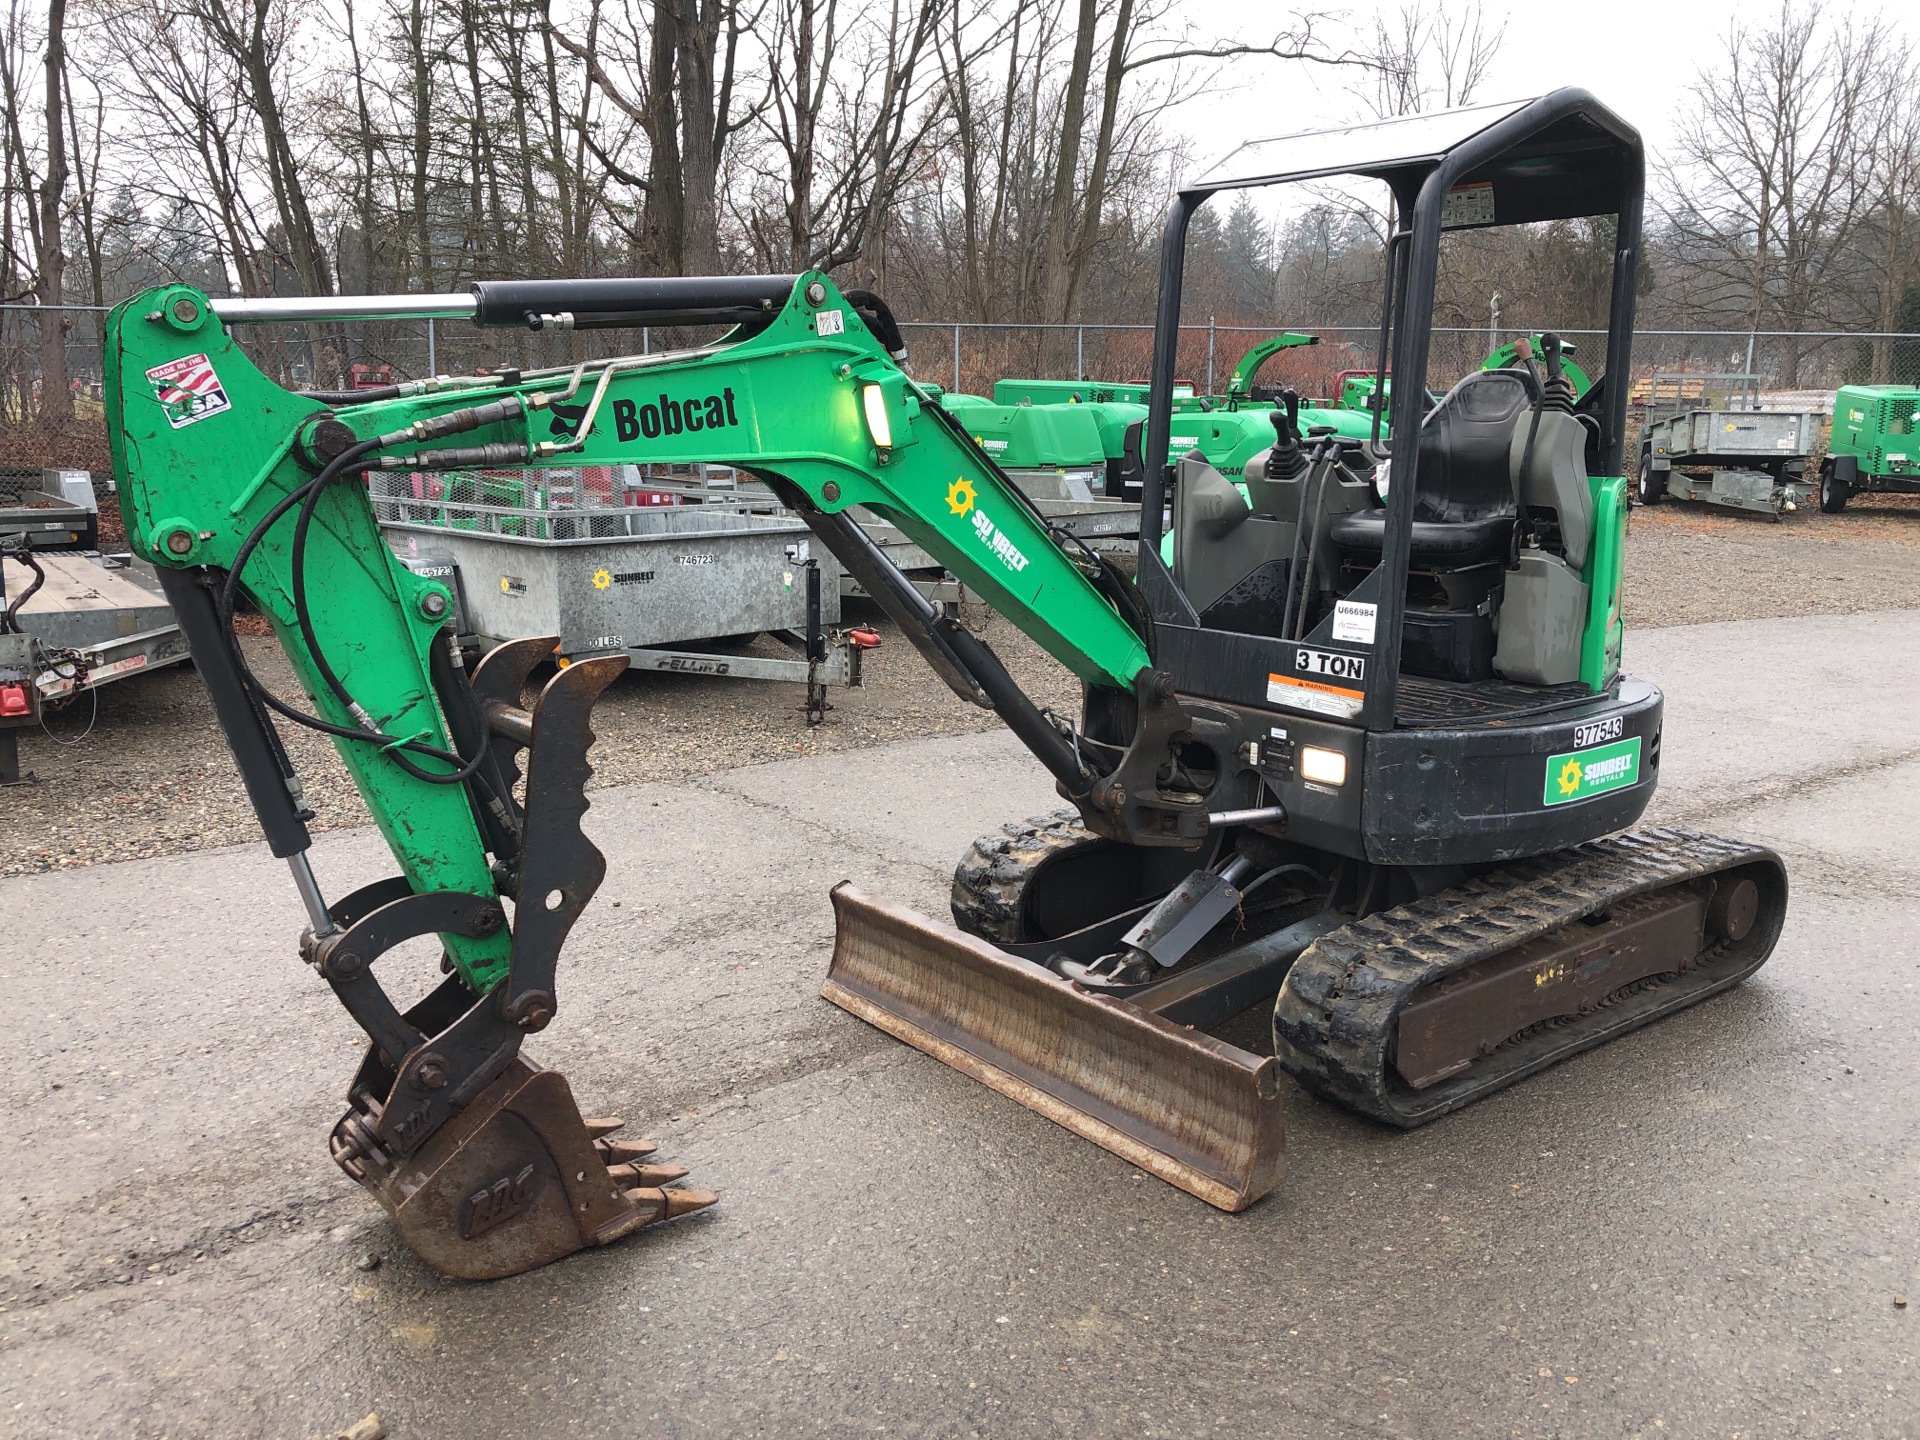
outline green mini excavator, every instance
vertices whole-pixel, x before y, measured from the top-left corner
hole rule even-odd
[[[839,289],[827,275],[478,282],[468,294],[336,300],[218,299],[177,284],[121,304],[108,327],[107,406],[130,543],[158,566],[272,851],[287,860],[310,921],[299,950],[369,1036],[331,1151],[431,1265],[456,1276],[510,1275],[712,1202],[520,1052],[561,1010],[558,953],[605,869],[582,830],[593,702],[626,657],[584,658],[526,692],[551,644],[519,641],[465,666],[446,585],[400,565],[376,526],[364,474],[562,464],[725,462],[761,476],[890,614],[961,701],[993,709],[1054,778],[1066,811],[983,837],[956,868],[951,925],[842,884],[826,998],[1218,1207],[1237,1211],[1273,1188],[1283,1173],[1283,1070],[1312,1092],[1395,1126],[1415,1126],[1740,982],[1768,957],[1786,912],[1785,871],[1767,849],[1682,830],[1635,830],[1661,765],[1661,693],[1621,672],[1622,441],[1644,174],[1638,135],[1584,91],[1249,144],[1178,195],[1166,227],[1145,455],[1168,455],[1184,239],[1194,211],[1218,191],[1347,173],[1383,181],[1396,203],[1382,292],[1382,380],[1391,357],[1391,443],[1300,431],[1276,408],[1273,441],[1233,483],[1197,455],[1147,467],[1137,579],[1059,533],[906,370],[898,327],[878,296]],[[1447,230],[1613,216],[1618,239],[1604,375],[1576,398],[1552,336],[1431,399],[1425,385],[1436,267]],[[234,331],[279,319],[460,315],[482,325],[552,329],[701,324],[731,327],[699,348],[338,393],[288,391],[250,362]],[[289,724],[330,736],[394,853],[395,876],[330,899],[307,861],[309,812],[279,733]],[[981,639],[906,583],[856,524],[856,506],[890,520],[1082,681],[1077,718],[1037,707]],[[421,935],[444,948],[445,981],[403,1007],[375,979],[380,956]],[[243,598],[269,619],[303,693],[277,695],[250,669],[233,620]],[[1256,1006],[1272,1007],[1271,1055],[1211,1033]],[[1171,566],[1158,549],[1169,512],[1178,538]]]

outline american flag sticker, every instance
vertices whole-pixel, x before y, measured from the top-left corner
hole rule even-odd
[[[178,429],[230,409],[231,403],[208,356],[203,353],[179,359],[146,371],[146,376],[173,428]]]

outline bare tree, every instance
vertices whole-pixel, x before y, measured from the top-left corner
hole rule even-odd
[[[1353,91],[1376,117],[1384,118],[1467,105],[1477,96],[1505,35],[1505,21],[1491,26],[1480,0],[1458,10],[1443,5],[1431,7],[1408,0],[1395,12],[1377,14],[1370,43],[1363,52],[1367,79]]]
[[[187,15],[204,26],[228,63],[234,67],[241,94],[258,124],[257,136],[284,243],[283,254],[308,294],[327,295],[334,291],[331,258],[309,201],[307,175],[292,135],[286,102],[296,83],[289,53],[293,20],[285,0],[188,0]]]
[[[937,105],[928,103],[924,65],[937,43],[944,17],[956,0],[888,0],[882,5],[842,7],[840,0],[772,0],[772,38],[764,60],[770,83],[760,117],[769,163],[750,160],[743,168],[754,177],[733,207],[763,264],[834,269],[867,256],[869,279],[877,268],[869,251],[907,178],[921,163],[924,138],[941,119]]]
[[[39,270],[37,297],[41,309],[40,322],[41,421],[52,426],[72,420],[73,410],[66,360],[67,331],[70,323],[63,312],[65,267],[63,200],[69,175],[67,160],[64,91],[66,64],[65,39],[65,0],[49,0],[46,43],[44,128],[46,160],[39,190],[38,224],[35,245]]]
[[[1679,273],[1691,303],[1710,316],[1738,317],[1748,329],[1804,329],[1836,322],[1855,301],[1853,248],[1873,211],[1877,192],[1872,162],[1885,132],[1889,100],[1904,77],[1890,72],[1877,28],[1855,31],[1849,22],[1828,23],[1817,4],[1798,11],[1785,4],[1766,28],[1750,29],[1736,23],[1725,37],[1723,58],[1691,87],[1674,154],[1663,172],[1668,194],[1668,216],[1684,265]],[[1801,347],[1787,342],[1779,355],[1781,384],[1797,385]]]
[[[719,185],[728,143],[756,114],[756,107],[735,111],[736,75],[742,37],[760,14],[746,11],[740,0],[626,0],[620,18],[606,27],[610,44],[599,50],[569,32],[578,24],[555,20],[549,6],[544,25],[554,44],[581,62],[599,93],[645,135],[649,151],[647,171],[630,168],[603,147],[588,147],[612,177],[641,190],[644,196],[641,242],[658,267],[670,274],[709,273],[719,268]],[[625,54],[610,63],[605,53],[616,41]]]
[[[1894,331],[1901,326],[1920,276],[1920,181],[1920,102],[1905,84],[1896,84],[1885,100],[1884,125],[1872,161],[1873,190],[1871,215],[1862,232],[1862,273],[1870,276],[1873,302],[1871,324],[1877,335],[1871,345],[1869,379],[1875,383],[1888,383],[1896,379]],[[1888,74],[1901,76],[1910,69],[1911,50],[1901,45],[1888,60]]]

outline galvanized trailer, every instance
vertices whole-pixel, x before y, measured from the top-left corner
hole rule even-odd
[[[12,616],[19,633],[0,632],[0,785],[21,779],[17,752],[18,730],[41,722],[43,709],[123,678],[180,663],[188,658],[188,647],[150,566],[129,558],[34,550],[29,557],[12,553],[0,558],[0,612],[20,601]]]
[[[1806,464],[1818,447],[1825,415],[1809,410],[1768,410],[1760,408],[1758,377],[1747,374],[1673,375],[1654,375],[1645,406],[1636,499],[1643,505],[1658,504],[1667,495],[1766,514],[1777,520],[1805,505],[1815,488],[1805,477]],[[1689,400],[1724,396],[1721,406],[1691,407]]]
[[[839,630],[840,591],[811,555],[811,534],[797,516],[754,513],[744,505],[628,503],[643,479],[605,467],[484,472],[456,477],[386,471],[373,477],[375,511],[390,544],[405,564],[453,582],[462,628],[486,647],[530,636],[559,635],[562,660],[624,652],[636,669],[806,682],[813,686],[860,683],[860,648]],[[792,658],[771,658],[696,647],[768,633],[792,650]]]
[[[0,469],[0,540],[23,535],[36,551],[59,549],[97,549],[97,504],[89,471],[50,469]]]

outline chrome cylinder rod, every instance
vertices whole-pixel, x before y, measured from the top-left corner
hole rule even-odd
[[[391,320],[475,317],[477,300],[471,293],[445,293],[322,297],[241,297],[209,298],[209,304],[219,318],[229,323],[317,320]]]
[[[1274,805],[1263,807],[1210,813],[1208,817],[1209,828],[1221,828],[1238,825],[1282,824],[1287,818],[1287,812],[1284,806]]]
[[[289,868],[308,914],[313,935],[317,938],[331,933],[337,928],[330,916],[305,852],[303,851],[288,857]]]

